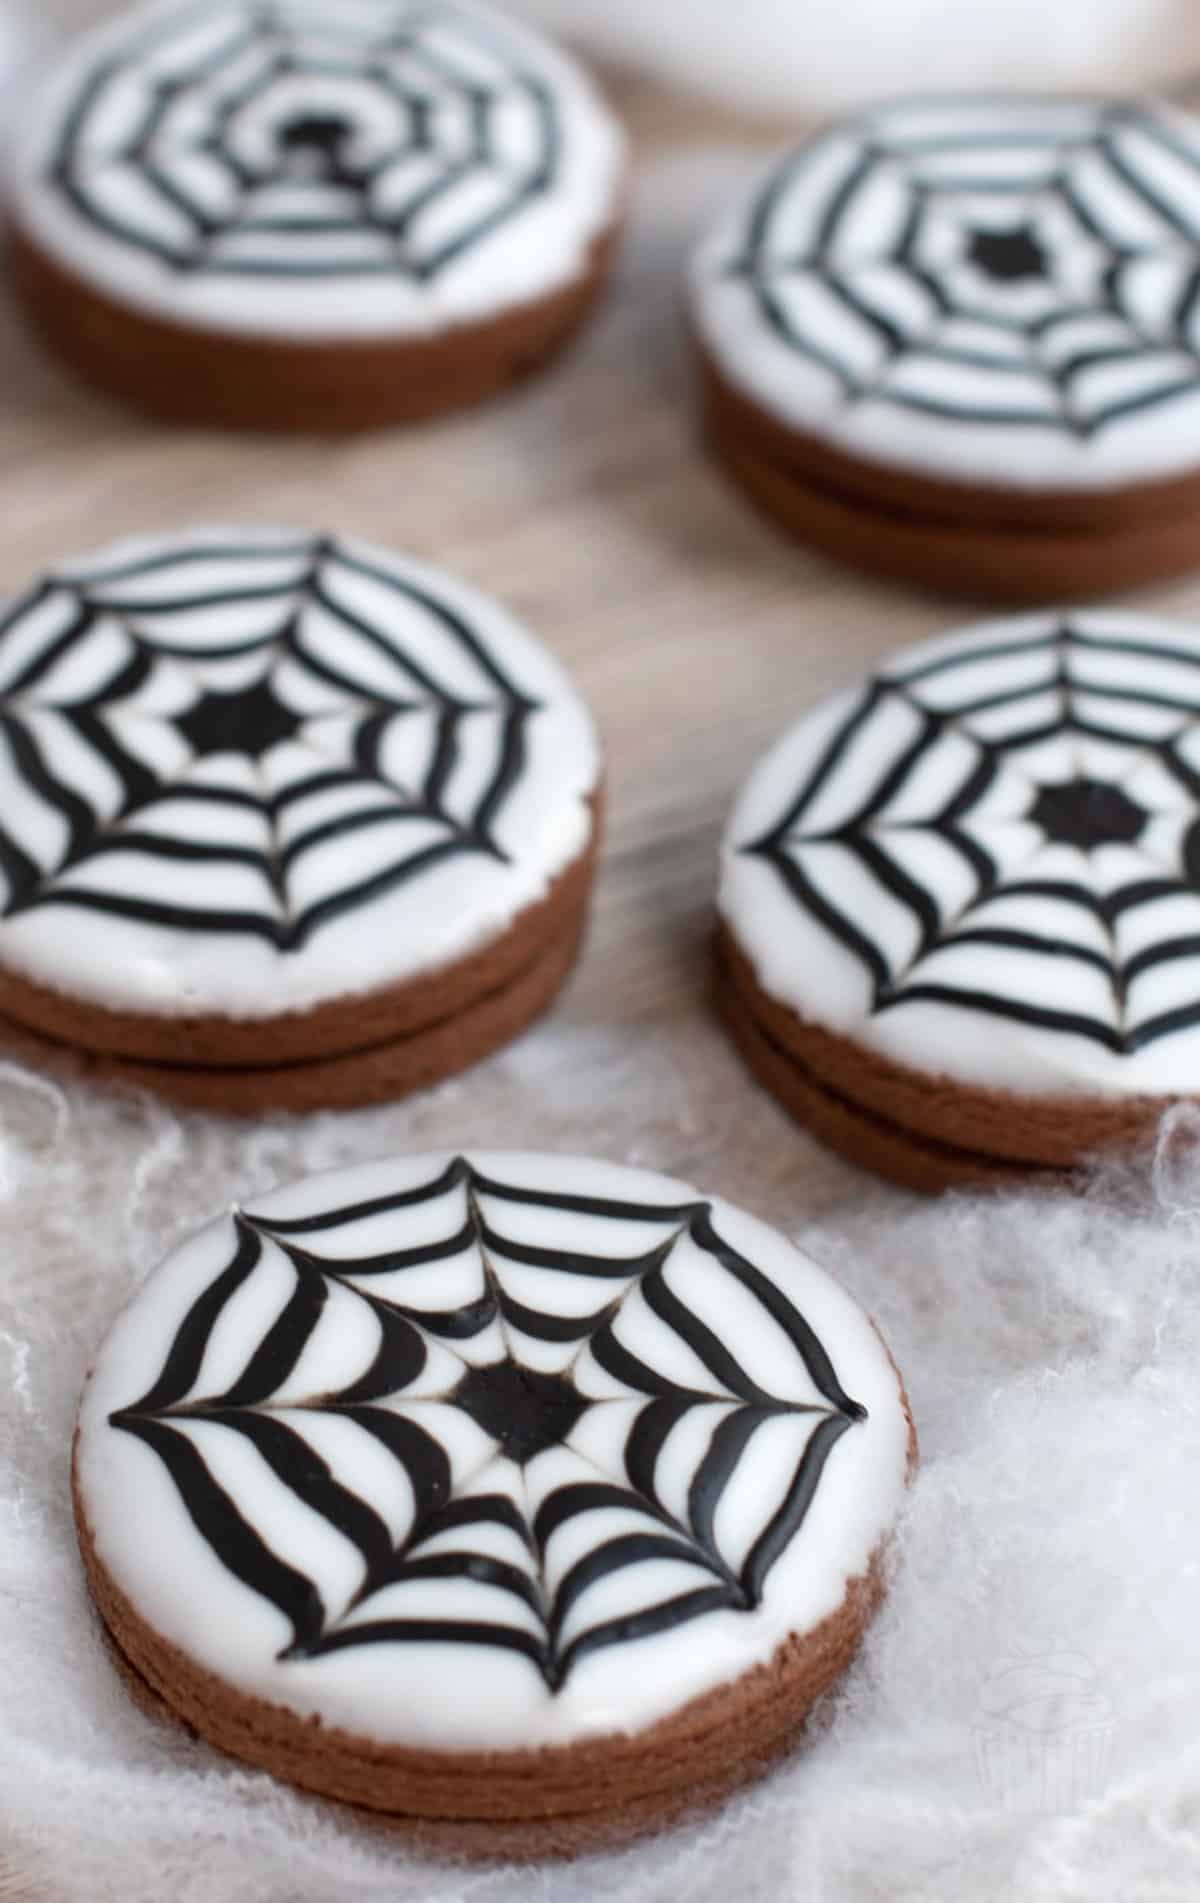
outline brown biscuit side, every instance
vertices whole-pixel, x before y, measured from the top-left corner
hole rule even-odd
[[[1004,481],[1004,469],[998,466],[994,483],[947,480],[856,456],[778,420],[732,383],[697,339],[700,375],[706,410],[751,453],[799,476],[820,474],[838,493],[886,508],[967,525],[989,521],[1015,528],[1057,530],[1089,530],[1101,517],[1118,515],[1123,522],[1149,524],[1164,516],[1175,517],[1200,511],[1200,444],[1194,472],[1128,486],[1087,490],[1035,489]]]
[[[702,357],[701,378],[706,437],[713,454],[753,503],[798,539],[859,568],[917,586],[1016,604],[1099,596],[1191,571],[1199,564],[1200,476],[1080,495],[965,484],[950,485],[853,458],[817,440],[787,430],[732,387],[709,360]]]
[[[859,1167],[901,1187],[932,1195],[953,1188],[1009,1188],[1034,1180],[1059,1182],[1059,1175],[1036,1165],[1006,1163],[917,1137],[832,1090],[772,1040],[737,990],[726,978],[719,978],[714,988],[714,1003],[748,1068],[794,1118],[830,1150]]]
[[[10,278],[26,313],[46,344],[78,373],[111,394],[165,421],[238,430],[338,433],[409,423],[482,402],[538,370],[569,342],[600,296],[616,254],[623,216],[619,205],[610,226],[594,240],[577,276],[557,292],[500,312],[496,317],[417,337],[308,342],[197,328],[141,312],[100,292],[42,250],[32,235],[14,226],[9,241]]]
[[[660,1832],[716,1808],[742,1788],[769,1773],[802,1739],[802,1725],[776,1749],[758,1754],[747,1752],[739,1766],[730,1765],[716,1780],[695,1780],[686,1791],[625,1800],[617,1810],[580,1812],[552,1818],[425,1819],[396,1815],[330,1798],[311,1797],[314,1805],[330,1805],[368,1829],[398,1840],[405,1849],[430,1858],[482,1862],[568,1859],[586,1854],[619,1849],[641,1837]],[[107,1655],[131,1698],[151,1719],[180,1725],[193,1739],[199,1735],[132,1666],[106,1626],[100,1624]]]
[[[618,1845],[710,1808],[767,1771],[798,1742],[811,1707],[849,1666],[883,1594],[886,1540],[864,1574],[849,1582],[842,1604],[808,1634],[787,1639],[767,1663],[681,1707],[678,1712],[636,1734],[618,1734],[532,1751],[461,1753],[425,1752],[385,1745],[304,1719],[279,1706],[245,1695],[199,1666],[144,1622],[98,1558],[73,1459],[72,1490],[78,1540],[88,1582],[118,1670],[138,1703],[155,1717],[166,1711],[207,1742],[294,1785],[353,1806],[406,1836],[419,1850],[474,1858],[565,1857]],[[909,1481],[916,1470],[917,1444],[909,1402],[900,1390],[909,1429]]]
[[[721,998],[738,1000],[770,1043],[815,1085],[915,1141],[971,1158],[975,1164],[1017,1165],[1024,1169],[1069,1169],[1097,1152],[1138,1149],[1152,1136],[1172,1097],[1145,1096],[1031,1095],[972,1085],[940,1072],[910,1069],[805,1019],[760,988],[752,966],[727,923],[720,924],[716,937],[715,952]]]
[[[551,944],[506,982],[438,1022],[406,1036],[326,1058],[283,1065],[249,1067],[155,1064],[78,1052],[19,1026],[6,1027],[0,1019],[0,1049],[36,1067],[64,1068],[68,1074],[107,1084],[147,1090],[183,1108],[241,1117],[345,1109],[394,1100],[438,1083],[478,1062],[512,1040],[549,1006],[575,964],[586,920],[586,903],[579,903],[574,913],[563,919]]]
[[[115,1010],[33,982],[16,971],[0,966],[0,1015],[55,1042],[107,1057],[174,1066],[271,1068],[358,1053],[365,1048],[407,1038],[460,1013],[513,980],[573,925],[591,890],[602,827],[602,796],[591,796],[593,827],[585,850],[554,880],[544,898],[523,909],[503,932],[469,954],[446,965],[371,992],[348,994],[306,1011],[248,1020],[209,1016],[166,1015]]]

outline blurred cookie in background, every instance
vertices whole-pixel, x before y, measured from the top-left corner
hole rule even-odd
[[[1200,1097],[1200,639],[1194,627],[1125,612],[1035,614],[981,625],[901,651],[863,682],[823,701],[787,732],[751,774],[736,803],[723,843],[717,952],[719,1005],[750,1068],[819,1139],[864,1167],[918,1190],[1053,1180],[1105,1151],[1135,1151],[1151,1140],[1170,1102]]]
[[[470,0],[350,0],[320,13],[296,0],[265,9],[243,0],[203,7],[166,0],[99,27],[69,49],[30,100],[17,132],[11,210],[15,280],[26,309],[47,341],[77,369],[118,396],[169,419],[234,427],[336,431],[407,421],[480,401],[544,364],[572,335],[595,301],[612,258],[625,200],[624,135],[579,65],[534,32]]]
[[[1194,568],[1200,527],[1200,120],[1165,106],[1125,100],[927,97],[874,108],[822,132],[780,161],[698,247],[690,296],[708,440],[717,459],[754,502],[801,540],[884,575],[967,595],[1027,602],[1108,593]]]

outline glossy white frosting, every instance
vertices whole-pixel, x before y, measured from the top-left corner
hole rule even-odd
[[[849,454],[911,472],[1010,488],[1091,490],[1192,471],[1200,462],[1200,301],[1193,294],[1200,266],[1200,128],[1192,117],[1165,105],[1059,99],[930,97],[868,108],[776,162],[768,176],[725,214],[697,248],[691,275],[692,313],[703,345],[734,386],[779,421]]]
[[[435,569],[355,542],[241,527],[130,541],[58,566],[0,619],[0,884],[0,964],[36,982],[98,1004],[149,1014],[267,1018],[423,975],[497,938],[586,848],[600,763],[592,719],[557,662],[498,605]],[[251,747],[232,722],[275,722]]]
[[[1200,1091],[1200,879],[1193,845],[1200,816],[1200,638],[1192,627],[1131,614],[1075,612],[991,622],[900,652],[869,682],[825,700],[788,731],[751,775],[736,802],[723,842],[719,908],[767,993],[806,1018],[912,1069],[1032,1094],[1121,1095]],[[1086,843],[1064,837],[1053,815],[1063,787],[1085,783],[1098,833]]]
[[[13,212],[23,230],[59,264],[101,292],[154,316],[209,330],[314,341],[416,335],[479,319],[556,292],[584,269],[590,247],[618,213],[624,166],[624,136],[577,63],[532,30],[469,0],[339,0],[335,8],[288,0],[264,8],[246,0],[162,0],[94,30],[74,45],[27,103],[14,143]]]
[[[449,1156],[407,1157],[317,1177],[261,1199],[240,1230],[225,1216],[179,1247],[124,1310],[100,1352],[82,1402],[77,1453],[80,1493],[99,1559],[152,1630],[239,1690],[377,1741],[434,1749],[517,1749],[642,1728],[768,1660],[788,1634],[803,1634],[836,1609],[891,1529],[905,1488],[909,1436],[895,1371],[869,1319],[805,1254],[753,1217],[665,1177],[577,1158],[485,1153],[468,1159],[469,1179],[446,1180]],[[147,1411],[192,1445],[262,1540],[320,1591],[324,1630],[343,1634],[339,1648],[283,1658],[292,1632],[277,1603],[236,1576],[198,1529],[160,1452],[109,1416],[145,1400],[195,1303],[224,1275],[223,1298],[205,1316],[175,1402],[153,1401]],[[379,1407],[422,1428],[450,1459],[452,1502],[505,1495],[528,1526],[559,1487],[609,1483],[618,1501],[568,1515],[544,1538],[540,1564],[512,1527],[482,1518],[443,1532],[413,1531],[414,1486],[400,1462],[337,1400],[372,1367],[382,1339],[379,1311],[367,1298],[427,1321],[424,1366]],[[535,1640],[570,1600],[552,1648],[561,1654],[581,1633],[714,1583],[714,1565],[736,1576],[793,1485],[811,1436],[836,1425],[808,1506],[770,1568],[756,1605],[726,1606],[580,1652],[555,1690],[523,1652],[453,1634],[344,1644],[349,1627],[386,1620],[492,1621]],[[256,1414],[284,1423],[327,1463],[337,1483],[383,1518],[396,1551],[419,1560],[465,1550],[539,1578],[536,1607],[478,1574],[406,1575],[365,1590],[363,1553],[278,1476],[235,1423]],[[503,1360],[573,1381],[581,1408],[564,1439],[519,1464],[452,1397],[465,1373]],[[299,1286],[289,1244],[318,1258],[326,1301],[289,1368],[217,1425],[202,1408],[241,1380]],[[689,1491],[715,1433],[736,1415],[750,1430],[725,1477],[710,1533],[698,1531]],[[572,1596],[568,1573],[616,1536],[667,1531],[691,1559],[632,1553]],[[624,1466],[642,1417],[687,1392],[638,1489]],[[851,1417],[819,1389],[788,1318],[798,1313],[829,1359]],[[444,1316],[489,1288],[519,1306],[465,1331]],[[758,1416],[730,1379],[773,1397]],[[612,1353],[638,1356],[643,1374],[613,1372]],[[249,1234],[253,1266],[228,1272]],[[388,1266],[394,1251],[421,1251],[421,1261]]]

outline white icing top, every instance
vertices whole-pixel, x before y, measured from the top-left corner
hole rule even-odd
[[[905,1066],[1026,1093],[1114,1095],[1200,1092],[1200,629],[1128,614],[1074,613],[995,621],[903,651],[866,683],[823,702],[788,732],[752,775],[735,805],[723,846],[720,909],[768,993],[801,1014]]]
[[[1013,488],[1090,490],[1193,471],[1200,455],[1200,122],[1169,107],[1138,102],[980,97],[910,99],[874,107],[816,137],[786,158],[700,245],[691,274],[694,317],[704,345],[728,380],[777,420],[852,455],[914,473]]]
[[[428,973],[498,937],[588,845],[600,762],[591,718],[557,663],[497,605],[434,569],[354,542],[278,530],[202,529],[161,541],[135,540],[59,566],[0,616],[0,964],[64,993],[144,1014],[269,1018]]]
[[[163,0],[84,36],[31,99],[15,140],[14,208],[17,222],[45,252],[98,290],[157,317],[212,330],[314,340],[428,333],[550,295],[579,275],[591,245],[617,215],[624,168],[623,135],[582,70],[541,36],[469,0],[269,0]]]
[[[908,1430],[894,1367],[867,1317],[808,1257],[752,1216],[664,1177],[584,1159],[486,1154],[398,1159],[308,1179],[208,1227],[174,1253],[127,1307],[104,1344],[82,1401],[77,1456],[81,1496],[100,1560],[152,1629],[236,1688],[379,1741],[437,1749],[529,1748],[644,1727],[767,1660],[789,1633],[805,1633],[837,1608],[892,1526],[906,1483]],[[230,1500],[247,1530],[231,1534]]]

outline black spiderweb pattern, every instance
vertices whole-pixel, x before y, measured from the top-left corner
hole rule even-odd
[[[293,0],[181,6],[108,49],[83,75],[64,115],[47,178],[87,225],[176,272],[281,279],[395,275],[429,282],[551,188],[559,171],[560,125],[554,93],[499,24],[445,0],[346,0],[322,9]]]
[[[796,750],[796,792],[771,828],[739,849],[768,863],[795,903],[858,962],[868,978],[871,1014],[894,1013],[914,1004],[942,1004],[1086,1038],[1121,1056],[1200,1024],[1200,653],[1192,636],[1155,624],[1122,625],[1110,617],[1080,617],[980,632],[946,643],[934,658],[901,660],[848,698],[826,730]]]
[[[522,1654],[557,1691],[577,1661],[601,1647],[650,1636],[719,1610],[756,1607],[772,1568],[800,1531],[835,1443],[866,1414],[842,1389],[824,1346],[784,1290],[721,1237],[706,1202],[665,1206],[530,1189],[495,1179],[460,1157],[420,1187],[296,1221],[238,1215],[233,1253],[190,1305],[151,1388],[110,1423],[140,1439],[163,1460],[193,1525],[230,1573],[280,1609],[292,1632],[281,1659],[309,1659],[365,1644],[443,1641]],[[274,1550],[264,1529],[263,1489],[301,1503],[357,1554],[360,1583],[344,1604],[322,1591],[318,1541],[307,1573]],[[240,1293],[265,1274],[283,1284],[275,1319],[247,1348],[242,1371],[218,1393],[205,1392],[202,1371],[211,1339]],[[788,1358],[784,1394],[760,1384],[714,1327],[699,1289],[746,1303]],[[396,1463],[412,1496],[406,1523],[398,1529],[356,1486],[343,1444],[320,1439],[332,1421]],[[364,1310],[373,1325],[354,1371],[332,1393],[295,1374],[315,1346],[359,1333]],[[220,1479],[210,1463],[214,1432],[236,1435],[258,1454],[254,1501]],[[718,1532],[725,1492],[736,1483],[753,1504],[757,1522],[733,1554]],[[579,1241],[567,1249],[532,1240],[546,1212],[562,1215]],[[683,1485],[665,1481],[664,1445],[697,1424],[682,1454]],[[413,1215],[436,1239],[412,1245]]]
[[[433,591],[350,546],[319,537],[269,542],[196,540],[47,577],[0,619],[0,916],[11,919],[50,907],[208,934],[251,934],[283,952],[299,951],[323,925],[399,890],[459,854],[507,861],[498,833],[506,803],[526,771],[528,724],[540,712],[464,617]]]
[[[1197,390],[1200,375],[1200,139],[1182,116],[1147,104],[986,100],[913,102],[875,111],[800,148],[767,182],[750,211],[730,274],[748,284],[768,332],[824,375],[847,406],[874,400],[950,421],[1056,429],[1084,440],[1121,419],[1153,411]]]

